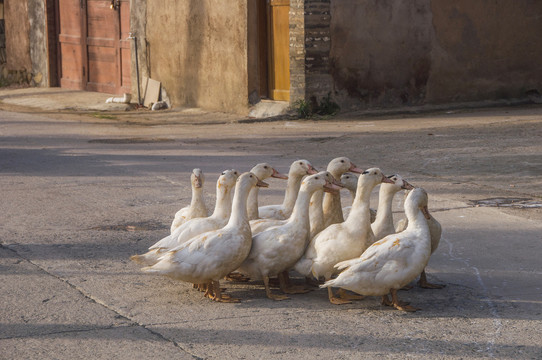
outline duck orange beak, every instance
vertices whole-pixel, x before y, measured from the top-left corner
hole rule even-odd
[[[410,190],[414,189],[414,186],[413,186],[409,183],[407,181],[403,180],[403,185],[400,187],[405,190]]]
[[[316,174],[319,172],[311,165],[309,165],[309,168],[307,172],[309,176],[310,175]]]
[[[269,184],[262,181],[258,179],[258,181],[256,185],[256,186],[261,187],[269,187]]]
[[[336,193],[340,191],[341,187],[337,185],[334,183],[330,183],[326,181],[326,182],[323,187],[324,192],[332,193]]]
[[[280,173],[274,169],[273,170],[273,174],[270,176],[274,178],[285,179],[287,180],[288,178],[288,176]]]
[[[382,175],[382,183],[386,183],[395,184],[393,180],[390,179],[383,174]]]
[[[363,173],[363,169],[358,168],[354,163],[351,163],[351,165],[349,169],[348,170],[348,171],[360,174]]]

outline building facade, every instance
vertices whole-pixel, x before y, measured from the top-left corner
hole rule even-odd
[[[294,103],[299,100],[316,101],[329,96],[344,109],[406,106],[525,98],[528,93],[542,92],[542,41],[539,35],[542,31],[542,2],[535,0],[455,0],[326,0],[2,0],[1,12],[5,25],[5,57],[0,67],[0,84],[24,83],[36,86],[59,87],[119,94],[130,92],[134,100],[144,78],[151,78],[160,82],[173,106],[193,106],[207,109],[246,114],[252,105],[264,99]]]

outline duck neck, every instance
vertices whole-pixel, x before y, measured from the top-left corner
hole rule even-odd
[[[421,231],[429,237],[429,229],[427,221],[422,212],[415,204],[411,203],[409,204],[405,204],[405,214],[408,221],[407,230],[413,231],[411,230]]]
[[[232,208],[232,187],[228,187],[223,185],[217,185],[217,197],[214,211],[213,216],[217,218],[229,218],[231,214]]]
[[[331,213],[333,213],[338,212],[340,208],[342,211],[342,206],[341,201],[340,192],[335,192],[337,193],[325,193],[323,199],[323,211],[326,216]],[[342,213],[341,211],[341,215],[342,217]]]
[[[285,196],[283,202],[283,207],[288,216],[290,215],[293,208],[295,204],[301,184],[302,176],[289,174],[287,186],[285,193]]]
[[[203,189],[202,187],[196,188],[197,187],[192,187],[192,195],[190,207],[192,209],[200,208],[204,206],[205,205],[203,197]]]
[[[350,213],[346,222],[349,224],[359,224],[370,223],[370,212],[369,210],[370,196],[374,186],[369,186],[362,184],[358,187],[356,192],[356,196],[354,199]]]
[[[247,206],[248,216],[249,220],[259,219],[258,203],[259,187],[255,187],[250,190],[247,202]]]
[[[393,218],[392,211],[393,199],[397,191],[392,190],[388,187],[381,185],[379,193],[379,198],[376,218],[374,222],[375,226],[378,225],[380,226],[383,225],[393,228]]]
[[[248,225],[247,202],[248,195],[249,191],[246,187],[240,186],[236,186],[235,193],[233,199],[232,210],[230,218],[227,227],[234,227],[241,228],[245,225],[249,226]]]
[[[324,195],[324,191],[319,189],[319,190],[315,191],[312,196],[310,202],[309,208],[310,220],[311,224],[319,221],[323,223],[324,218],[322,204]]]
[[[354,200],[356,195],[356,191],[354,190],[350,190],[349,188],[349,190],[351,197],[353,203]]]
[[[340,192],[336,192],[332,193],[325,193],[323,199],[323,212],[325,218],[334,217],[336,223],[344,221],[342,210],[342,206],[341,201]],[[340,179],[343,174],[332,170],[328,169],[328,173],[329,171],[335,179]]]
[[[293,211],[289,219],[290,222],[293,221],[309,226],[309,207],[312,194],[306,190],[302,187],[299,192],[294,206]]]

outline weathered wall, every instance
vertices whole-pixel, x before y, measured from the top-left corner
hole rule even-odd
[[[305,46],[305,9],[304,0],[290,0],[290,10],[289,15],[290,27],[289,31],[290,43],[290,101],[292,105],[297,101],[305,99],[305,85],[306,81],[305,76],[305,59],[306,55]]]
[[[331,75],[330,62],[330,48],[331,44],[330,37],[330,0],[304,0],[305,52],[305,86],[306,98],[314,102],[328,95],[332,89],[333,79]]]
[[[152,0],[148,1],[146,35],[150,76],[163,84],[174,106],[192,106],[233,112],[246,113],[248,105],[247,36],[247,2],[242,0]]]
[[[542,20],[542,2],[534,0],[480,0],[476,1],[466,0],[449,1],[445,0],[336,0],[331,2],[331,71],[334,83],[334,97],[344,107],[391,106],[491,100],[502,98],[522,98],[528,89],[539,89],[542,93],[542,68],[539,64],[542,57]]]
[[[431,9],[433,20],[434,42],[432,48],[432,71],[427,83],[426,101],[431,102],[441,102],[523,97],[526,91],[537,88],[542,93],[542,1],[532,0],[488,0],[482,1],[456,0],[452,2],[443,0],[431,0]]]
[[[29,35],[30,55],[32,67],[32,73],[33,81],[32,85],[39,86],[48,86],[48,62],[47,45],[46,22],[46,17],[45,4],[44,0],[28,0]]]
[[[19,0],[8,0],[4,2],[6,35],[6,46],[7,70],[19,70],[24,69],[30,72],[32,68],[31,57],[30,59],[29,32],[30,25],[28,19],[28,2]]]
[[[6,42],[6,64],[1,66],[0,73],[0,85],[23,84],[35,86],[48,86],[48,60],[46,36],[45,13],[45,5],[44,0],[30,0],[20,1],[8,0],[4,2],[5,12]]]

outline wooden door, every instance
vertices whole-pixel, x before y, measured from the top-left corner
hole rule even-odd
[[[269,18],[268,22],[269,26],[269,95],[273,100],[289,101],[290,78],[289,65],[289,0],[269,0],[268,14]]]
[[[129,0],[118,1],[104,0],[87,0],[86,13],[86,44],[88,72],[86,89],[92,91],[112,93],[130,92],[130,40],[127,40],[129,28]],[[123,19],[121,22],[121,14]]]
[[[83,82],[84,74],[84,63],[82,27],[82,11],[80,0],[59,0],[57,8],[59,23],[59,33],[58,37],[59,47],[59,53],[61,61],[60,74],[60,86],[63,88],[84,90],[87,82]]]
[[[131,62],[130,43],[128,39],[129,25],[129,0],[59,0],[59,6],[60,36],[59,34],[61,65],[61,87],[109,93],[119,93],[130,92],[130,72]]]

